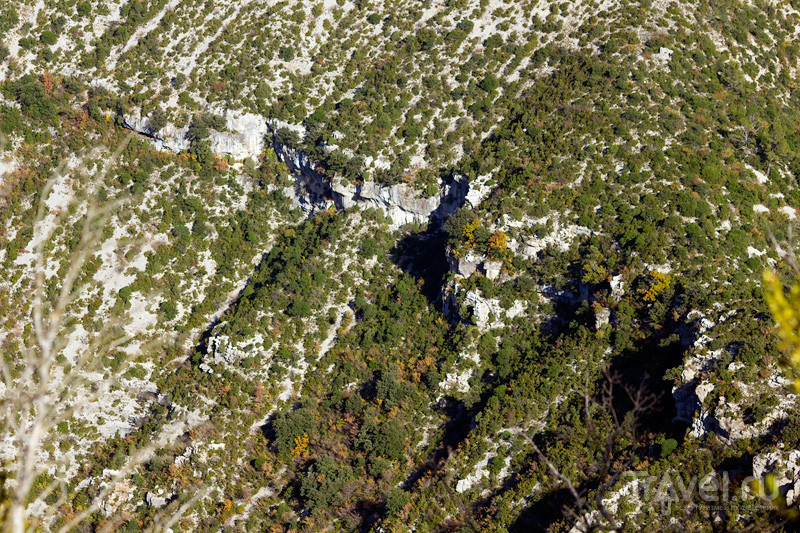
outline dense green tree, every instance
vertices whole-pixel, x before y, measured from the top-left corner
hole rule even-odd
[[[310,510],[322,509],[343,503],[344,497],[342,493],[342,486],[352,478],[352,469],[348,466],[341,466],[331,457],[327,455],[321,455],[303,476],[300,485],[300,493]]]
[[[310,437],[316,434],[316,423],[313,413],[307,408],[302,407],[297,409],[286,412],[280,413],[276,416],[273,424],[273,428],[275,437],[274,442],[276,447],[280,453],[287,453],[296,446],[295,438],[296,439],[306,435]]]

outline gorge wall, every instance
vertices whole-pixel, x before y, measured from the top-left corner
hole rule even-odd
[[[442,184],[439,193],[427,198],[408,184],[383,185],[370,181],[351,183],[337,176],[328,176],[303,151],[273,141],[273,147],[277,155],[288,167],[295,181],[294,185],[283,191],[295,200],[298,206],[309,212],[326,207],[332,202],[341,210],[357,206],[379,209],[392,220],[392,226],[397,227],[410,223],[425,223],[433,219],[445,219],[466,202],[469,191],[469,181],[464,177],[455,177],[450,183]],[[237,114],[227,111],[220,114],[226,121],[226,131],[212,131],[208,139],[212,152],[240,161],[250,158],[257,160],[266,147],[267,138],[278,129],[279,125],[255,114]],[[179,152],[189,149],[188,127],[179,128],[169,124],[157,131],[152,128],[149,118],[136,115],[124,115],[123,120],[124,127],[147,137],[157,149]]]

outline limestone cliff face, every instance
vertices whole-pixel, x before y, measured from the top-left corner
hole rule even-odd
[[[335,178],[331,184],[335,200],[341,201],[341,206],[346,208],[358,205],[365,207],[373,207],[383,211],[398,225],[414,222],[422,223],[426,222],[432,217],[446,218],[463,204],[468,185],[466,179],[455,180],[450,184],[444,186],[439,194],[426,198],[407,184],[399,184],[384,186],[371,181],[355,185],[346,183]]]
[[[466,178],[455,179],[449,184],[443,186],[439,193],[427,198],[407,184],[385,186],[372,182],[357,184],[348,183],[337,177],[326,175],[322,169],[302,151],[275,142],[273,146],[278,156],[285,162],[295,178],[295,184],[283,191],[293,198],[298,206],[309,212],[328,207],[332,201],[338,208],[349,208],[354,206],[373,207],[382,210],[393,222],[393,226],[397,227],[412,222],[425,223],[433,217],[446,218],[464,203],[469,192],[469,184]],[[270,122],[258,115],[219,112],[226,119],[226,131],[212,131],[209,140],[211,150],[216,154],[229,155],[238,161],[249,157],[257,160],[264,150],[267,134],[288,125]],[[125,127],[148,137],[158,149],[180,152],[189,149],[188,128],[178,128],[170,124],[156,132],[151,126],[149,118],[131,114],[123,116],[123,123]]]
[[[407,184],[398,184],[386,186],[373,182],[349,183],[337,176],[328,176],[316,163],[300,150],[275,142],[273,146],[278,157],[284,162],[295,177],[294,193],[300,197],[300,206],[321,207],[331,200],[339,208],[345,209],[357,206],[365,208],[377,208],[391,218],[395,227],[414,222],[419,223],[427,222],[432,218],[446,218],[464,204],[469,188],[469,184],[467,178],[459,178],[443,186],[437,194],[427,198]]]
[[[242,160],[250,157],[257,161],[264,149],[265,143],[265,137],[268,131],[267,123],[263,117],[252,114],[235,115],[229,113],[225,114],[227,132],[212,131],[210,139],[211,149],[215,153],[231,155],[235,160]]]
[[[230,112],[224,112],[219,114],[225,118],[227,131],[213,131],[208,139],[213,152],[222,155],[229,155],[238,161],[250,157],[256,159],[263,151],[265,143],[265,136],[268,131],[266,120],[262,117],[252,114],[245,114],[241,115]],[[187,136],[188,128],[178,128],[170,124],[158,131],[154,131],[150,124],[150,118],[136,115],[124,115],[123,120],[123,125],[128,128],[151,138],[157,148],[177,152],[189,149],[190,142]]]
[[[442,199],[437,196],[426,198],[420,196],[412,189],[403,183],[390,186],[384,186],[371,182],[355,185],[345,183],[340,180],[334,180],[331,187],[341,200],[344,208],[359,205],[381,209],[398,224],[413,222],[422,222],[426,220],[437,210]]]
[[[123,115],[123,124],[124,127],[141,134],[150,137],[151,141],[158,149],[178,152],[189,149],[189,141],[187,137],[187,128],[177,128],[171,124],[169,124],[157,132],[151,127],[149,117],[143,117],[136,115]]]
[[[789,381],[778,373],[774,373],[766,378],[761,377],[757,383],[738,383],[743,398],[737,402],[724,396],[714,397],[715,385],[707,377],[708,371],[718,364],[724,349],[712,350],[709,346],[713,329],[737,316],[732,311],[719,318],[716,323],[699,311],[694,311],[691,316],[697,317],[692,331],[680,332],[683,343],[691,348],[690,356],[684,361],[679,383],[672,390],[677,412],[676,420],[689,425],[691,437],[699,438],[713,432],[722,440],[730,444],[740,439],[755,438],[769,433],[773,424],[786,417],[796,400],[796,395],[787,392]],[[778,401],[760,421],[749,421],[745,415],[746,406],[755,403],[764,392],[772,392]],[[727,364],[727,371],[735,372],[743,367],[743,363],[735,361]]]

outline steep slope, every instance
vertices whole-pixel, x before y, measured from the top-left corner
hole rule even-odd
[[[776,472],[788,504],[794,504],[798,411],[760,286],[765,267],[791,276],[792,230],[797,223],[800,126],[796,5],[790,2],[420,2],[210,2],[170,1],[17,3],[0,1],[2,79],[0,165],[0,285],[7,297],[0,313],[0,339],[7,368],[4,394],[24,379],[37,346],[36,295],[64,320],[49,400],[68,414],[43,440],[30,514],[43,529],[56,529],[89,508],[86,527],[137,530],[176,516],[175,528],[191,530],[559,531],[563,530],[778,527],[787,516],[781,503],[747,506],[746,476]],[[642,482],[708,476],[731,482],[721,504],[712,510],[699,492],[655,501]],[[72,301],[61,312],[55,303],[95,207],[105,208]],[[79,356],[108,334],[126,339],[85,369]],[[15,424],[5,425],[3,458],[14,459]],[[45,490],[53,480],[64,488],[62,500]]]

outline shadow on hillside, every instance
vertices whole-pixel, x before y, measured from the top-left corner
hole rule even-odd
[[[562,521],[573,509],[575,501],[568,489],[560,488],[549,492],[523,510],[515,522],[509,527],[508,531],[514,533],[521,533],[542,532],[550,530],[550,527]]]
[[[664,379],[666,371],[681,364],[686,348],[672,332],[668,330],[659,336],[655,336],[648,342],[635,345],[612,360],[609,371],[616,381],[613,391],[613,408],[621,421],[633,408],[633,402],[625,390],[635,393],[640,390],[646,395],[656,398],[653,407],[638,416],[636,422],[638,436],[664,434],[680,440],[684,432],[684,426],[673,421],[677,413],[672,394],[672,382]],[[576,503],[570,492],[563,488],[544,493],[524,509],[509,531],[518,532],[549,531],[559,524],[574,523]],[[597,489],[599,481],[594,475],[575,488],[583,495]],[[647,449],[643,448],[640,453],[648,454]]]
[[[442,472],[446,462],[453,450],[457,448],[468,435],[472,428],[473,416],[469,409],[461,402],[448,397],[442,411],[447,418],[443,435],[442,441],[426,460],[410,473],[403,484],[405,489],[410,490],[417,481],[427,476]]]
[[[392,251],[391,260],[404,272],[415,278],[421,285],[421,292],[428,298],[429,302],[440,307],[441,291],[445,276],[449,269],[446,256],[446,238],[444,232],[436,226],[427,230],[405,235],[399,240]]]
[[[662,339],[662,342],[654,338],[651,342],[643,344],[625,352],[613,360],[610,370],[621,378],[618,388],[625,387],[632,390],[642,386],[645,392],[658,398],[654,407],[637,420],[640,433],[651,433],[682,434],[673,421],[677,414],[675,402],[672,395],[672,382],[664,378],[666,371],[682,364],[685,348],[678,340]],[[624,416],[632,407],[631,401],[624,390],[615,390],[614,405],[616,411]]]

